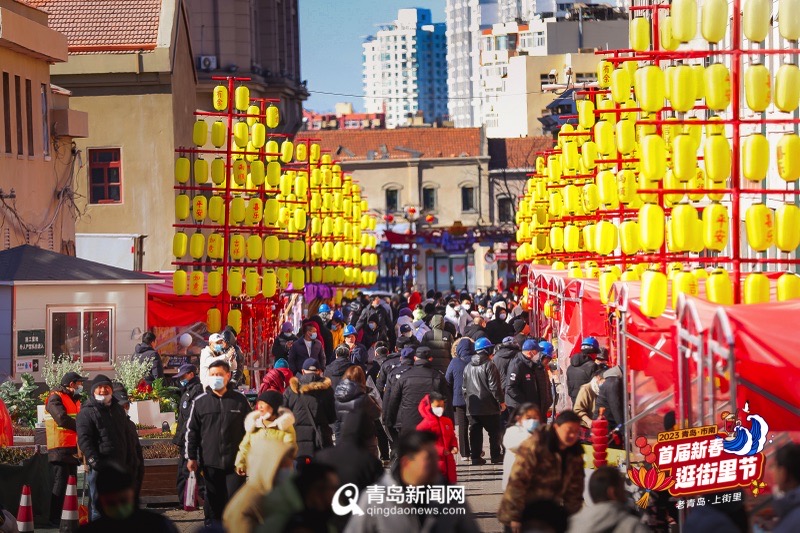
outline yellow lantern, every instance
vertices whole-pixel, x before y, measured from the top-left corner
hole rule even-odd
[[[259,260],[262,256],[263,249],[263,245],[260,236],[256,235],[250,235],[246,240],[246,255],[250,261],[255,261]]]
[[[609,120],[599,120],[594,127],[594,140],[597,146],[597,151],[605,155],[610,155],[616,152],[614,126]],[[551,172],[550,179],[554,181],[560,179],[560,174],[554,177]]]
[[[618,242],[617,227],[612,223],[601,219],[595,226],[595,243],[594,248],[595,252],[603,256],[609,255],[616,249]]]
[[[290,256],[292,261],[299,262],[304,260],[306,247],[305,242],[301,240],[292,240],[290,247]]]
[[[580,250],[580,229],[571,223],[564,228],[563,235],[563,244],[565,252],[576,252]]]
[[[638,271],[634,266],[630,266],[622,273],[621,278],[622,281],[640,281],[640,276]]]
[[[242,292],[242,287],[243,279],[241,271],[239,268],[232,268],[228,270],[227,285],[227,290],[228,294],[232,297],[239,297]]]
[[[258,115],[260,115],[260,110],[259,106],[255,105],[250,105],[246,111],[246,114],[249,115],[246,119],[248,126],[252,128],[253,125],[260,122]]]
[[[790,254],[800,246],[800,208],[793,204],[783,204],[775,211],[775,229],[774,238],[777,249]]]
[[[595,252],[595,247],[596,241],[595,237],[596,229],[596,224],[589,224],[584,226],[582,230],[583,233],[584,247],[588,252]]]
[[[753,250],[760,252],[766,251],[772,245],[774,237],[773,228],[774,223],[772,210],[762,203],[755,203],[748,207],[745,214],[745,224],[748,243]]]
[[[753,42],[760,42],[766,39],[771,28],[771,20],[772,0],[744,0],[742,19],[742,29],[744,34],[747,39]]]
[[[186,271],[178,270],[173,273],[173,290],[176,295],[181,296],[185,294],[187,290],[187,285],[188,279]]]
[[[195,181],[199,184],[203,184],[207,182],[209,175],[209,171],[208,162],[201,157],[197,158],[194,163],[194,175]]]
[[[595,161],[597,158],[597,144],[592,141],[586,141],[581,148],[581,161],[584,167],[588,170],[594,169],[596,165]],[[539,182],[543,182],[543,180],[539,180]]]
[[[232,309],[228,312],[227,321],[228,325],[232,327],[237,333],[242,331],[242,315],[240,309]]]
[[[691,272],[685,271],[680,271],[675,274],[672,281],[672,305],[673,309],[677,309],[677,303],[678,295],[682,293],[691,296],[697,296],[699,291],[698,288],[698,280]]]
[[[265,202],[264,211],[264,223],[270,225],[276,224],[278,221],[280,209],[280,204],[276,198],[270,198]]]
[[[233,234],[230,238],[230,254],[232,259],[236,260],[240,260],[244,257],[245,253],[245,240],[243,236],[239,234]]]
[[[224,240],[222,235],[218,233],[211,233],[208,238],[207,243],[207,254],[209,258],[214,259],[222,259],[224,251]]]
[[[255,269],[249,268],[251,269],[247,269],[245,276],[245,294],[249,297],[254,297],[258,295],[261,291],[260,282],[260,277]]]
[[[198,119],[194,124],[193,129],[193,142],[196,146],[201,147],[207,143],[208,137],[208,126],[206,122],[202,119]]]
[[[706,173],[704,173],[704,177],[705,181],[704,188],[709,190],[718,189],[724,189],[726,184],[725,182],[717,182],[710,179]],[[724,197],[724,193],[712,193],[707,193],[709,199],[716,201],[720,201]]]
[[[234,97],[234,101],[236,109],[240,111],[247,111],[250,104],[250,96],[249,89],[246,85],[241,85],[235,89]]]
[[[278,246],[278,260],[282,262],[288,261],[290,256],[291,248],[290,241],[286,239],[279,239]]]
[[[711,135],[704,141],[703,151],[706,177],[710,180],[719,183],[724,183],[730,175],[731,171],[731,148],[727,139],[721,135]]]
[[[672,51],[676,50],[680,46],[680,41],[674,38],[672,28],[672,16],[664,16],[659,23],[660,45],[663,50]]]
[[[296,146],[295,151],[295,159],[300,162],[305,161],[307,157],[308,148],[305,142],[301,142]]]
[[[266,140],[266,129],[263,123],[257,122],[251,125],[251,134],[252,144],[254,148],[259,149],[265,146]]]
[[[244,199],[241,197],[234,197],[231,201],[229,215],[229,221],[234,224],[239,224],[244,221],[246,209]]]
[[[176,217],[180,220],[184,220],[189,217],[190,207],[190,200],[188,195],[184,194],[178,194],[175,199],[175,209]]]
[[[798,101],[800,98],[800,68],[794,64],[783,64],[779,68],[775,76],[775,106],[780,110],[784,112],[792,112],[798,108]]]
[[[281,168],[279,163],[275,161],[272,161],[267,164],[266,177],[267,182],[270,187],[275,187],[280,184],[281,172]]]
[[[218,120],[212,124],[211,133],[212,144],[217,148],[221,147],[225,144],[227,136],[227,127],[223,121]]]
[[[715,44],[724,38],[729,17],[727,0],[703,0],[701,15],[701,33],[704,39],[710,43]]]
[[[291,282],[294,290],[301,290],[304,288],[305,280],[305,271],[299,268],[293,268],[291,274]]]
[[[637,70],[636,83],[634,89],[636,95],[636,99],[639,103],[642,110],[650,113],[659,111],[664,107],[665,89],[665,77],[664,72],[658,66],[650,65]]]
[[[729,106],[731,97],[731,92],[730,73],[727,67],[721,63],[715,63],[706,68],[704,74],[704,87],[706,103],[709,109],[720,111],[724,110]]]
[[[613,64],[606,60],[602,60],[598,63],[597,72],[598,86],[601,88],[606,88],[610,87],[611,81],[611,73],[613,72],[614,68]]]
[[[551,249],[558,252],[563,251],[564,241],[563,228],[559,226],[553,226],[550,230],[549,236],[550,244]]]
[[[729,219],[727,207],[719,203],[715,202],[706,206],[703,211],[702,224],[703,244],[708,250],[720,252],[727,246],[729,230]]]
[[[209,272],[207,278],[207,286],[208,294],[213,297],[219,296],[222,292],[222,272],[218,269],[214,269]]]
[[[188,242],[188,237],[185,232],[180,231],[176,232],[173,238],[173,255],[179,259],[185,256],[187,250]]]
[[[220,185],[224,184],[225,180],[225,160],[221,158],[215,158],[211,163],[211,172],[212,182],[216,185]]]
[[[594,183],[588,183],[583,186],[582,191],[583,206],[586,213],[591,213],[597,210],[599,207],[600,202],[598,186]]]
[[[640,300],[640,308],[642,313],[646,316],[653,318],[661,316],[665,311],[667,302],[667,278],[664,273],[654,270],[647,270],[642,277],[642,282]]]
[[[769,302],[770,296],[770,283],[768,277],[764,274],[759,272],[749,273],[745,279],[743,290],[744,304],[750,304],[765,303]]]
[[[206,324],[209,331],[214,332],[218,332],[222,330],[221,323],[221,314],[220,309],[212,308],[207,311],[207,317]]]
[[[769,143],[766,137],[761,134],[754,134],[745,138],[742,147],[742,175],[747,179],[751,181],[758,182],[765,179],[769,164]]]
[[[235,184],[239,186],[243,186],[246,184],[247,174],[247,164],[245,160],[240,159],[232,162],[232,174]]]
[[[596,185],[600,202],[605,205],[608,206],[618,202],[618,198],[616,176],[610,171],[604,170],[597,173],[597,185]]]
[[[673,38],[681,42],[688,42],[695,38],[697,27],[697,5],[696,0],[673,0],[670,11]]]
[[[691,68],[687,65],[679,65],[674,68],[670,80],[669,99],[674,110],[678,112],[684,112],[688,111],[694,107],[696,97],[695,84],[695,78]]]
[[[694,80],[695,96],[698,99],[705,97],[704,76],[705,68],[702,64],[695,64],[690,66],[693,76]]]
[[[636,145],[635,126],[633,121],[624,119],[616,123],[616,145],[619,152],[625,155],[631,154],[634,150]]]
[[[208,205],[206,197],[201,195],[193,197],[192,205],[193,217],[196,222],[202,222],[205,218],[207,214],[208,209]]]
[[[572,266],[568,266],[568,270],[567,277],[570,278],[577,278],[575,279],[583,278],[583,272],[578,262],[574,262],[569,264]]]
[[[270,129],[274,129],[278,127],[280,120],[279,112],[278,107],[274,105],[270,105],[266,110],[266,119],[267,125]]]
[[[190,174],[191,165],[189,159],[185,157],[180,157],[176,159],[175,168],[175,175],[177,183],[185,183],[189,180]]]
[[[223,111],[227,110],[228,104],[228,90],[226,86],[222,85],[216,85],[213,91],[213,106],[216,111]]]
[[[697,148],[693,139],[688,135],[684,134],[675,136],[672,145],[673,158],[672,156],[673,172],[676,179],[681,182],[687,182],[696,176],[697,158],[696,154]]]
[[[645,51],[649,49],[650,43],[650,24],[649,20],[643,17],[635,17],[630,20],[629,35],[629,42],[632,49],[636,51]]]
[[[631,78],[629,73],[626,69],[618,68],[612,72],[611,83],[611,95],[613,100],[618,103],[622,104],[630,97],[631,85]]]
[[[262,295],[266,298],[270,298],[274,297],[277,291],[277,276],[274,270],[270,269],[264,269],[262,273]]]
[[[664,188],[667,189],[678,190],[685,189],[685,184],[679,181],[672,170],[668,169],[665,174],[664,181]],[[664,206],[671,206],[683,200],[685,193],[664,193]]]
[[[234,140],[236,144],[239,148],[246,148],[248,143],[249,135],[249,131],[246,121],[240,120],[234,124],[233,133],[234,131]]]
[[[198,231],[191,236],[189,243],[189,251],[191,256],[195,259],[199,259],[203,257],[205,248],[205,239],[202,233]]]
[[[551,191],[549,201],[549,207],[548,212],[550,216],[557,217],[561,216],[564,210],[564,202],[562,192],[558,189],[554,189],[556,190]]]
[[[705,184],[705,172],[699,167],[695,169],[695,175],[687,186],[692,189],[702,189]],[[696,202],[702,200],[705,194],[701,192],[688,192],[688,197],[692,202]]]
[[[614,283],[619,280],[619,275],[613,268],[605,267],[599,276],[599,290],[601,303],[608,304],[610,293]]]
[[[587,130],[593,127],[595,123],[595,106],[592,100],[586,99],[576,101],[576,105],[578,114],[578,121],[580,126]]]
[[[576,185],[570,184],[563,187],[564,207],[565,211],[570,214],[575,214],[581,209],[580,190]]]
[[[195,296],[199,296],[203,293],[204,285],[204,272],[197,270],[191,272],[189,276],[189,291],[191,295]]]
[[[267,162],[277,162],[278,158],[280,154],[278,145],[277,141],[273,140],[268,140],[265,144],[265,158]]]
[[[674,206],[671,212],[672,240],[673,249],[677,251],[688,251],[692,248],[693,236],[699,223],[699,219],[696,208],[689,204],[681,204]]]
[[[651,181],[660,181],[663,177],[666,170],[666,163],[667,157],[664,139],[658,135],[647,135],[642,142],[641,159],[641,174],[647,179]]]
[[[796,273],[786,272],[779,277],[777,281],[777,301],[786,301],[800,298],[800,278]]]
[[[745,72],[745,94],[747,105],[752,111],[759,112],[765,112],[771,101],[771,77],[769,71],[766,66],[760,63],[756,63],[749,66]]]
[[[632,255],[636,253],[640,250],[639,237],[639,231],[638,222],[631,220],[620,223],[619,231],[620,249],[626,255]]]
[[[797,180],[800,175],[800,137],[794,134],[787,134],[781,137],[778,143],[776,156],[779,176],[785,181],[790,182]]]
[[[291,162],[293,154],[294,148],[293,142],[287,139],[282,142],[280,147],[281,151],[281,154],[280,158],[282,162],[287,163]]]
[[[623,169],[617,173],[618,195],[619,201],[625,204],[629,204],[635,201],[637,197],[637,183],[636,176],[632,170]]]
[[[663,244],[664,240],[664,211],[659,205],[653,204],[645,204],[639,210],[638,217],[639,235],[642,248],[647,251],[652,251],[659,250]]]

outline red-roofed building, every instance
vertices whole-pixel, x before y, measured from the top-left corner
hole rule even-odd
[[[352,104],[348,103],[336,104],[336,112],[332,113],[317,113],[311,110],[303,110],[303,131],[310,131],[327,130],[336,129],[343,130],[382,129],[386,129],[386,117],[385,113],[358,113],[354,112]]]
[[[76,204],[85,215],[77,223],[78,239],[86,238],[98,250],[123,236],[129,236],[143,259],[131,264],[149,271],[171,269],[168,241],[172,232],[174,203],[173,178],[176,147],[191,145],[197,87],[186,3],[182,0],[142,0],[119,2],[104,0],[23,0],[49,14],[49,26],[66,35],[69,54],[67,62],[52,66],[51,73],[54,82],[72,92],[73,107],[89,112],[89,137],[76,142],[80,159],[86,164],[83,170],[76,169]],[[110,263],[121,266],[110,254],[104,254]],[[135,253],[125,259],[133,260]]]

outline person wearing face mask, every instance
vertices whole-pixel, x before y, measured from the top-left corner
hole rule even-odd
[[[239,445],[245,435],[245,420],[251,409],[246,397],[229,385],[231,378],[231,368],[227,361],[219,360],[213,362],[209,367],[209,384],[204,393],[195,398],[191,410],[185,438],[186,442],[185,453],[187,460],[187,467],[190,472],[199,471],[201,463],[205,486],[204,513],[206,526],[221,520],[224,506],[245,481],[243,477],[236,472],[235,461]]]
[[[69,476],[77,476],[77,467],[79,463],[77,455],[77,443],[76,420],[81,405],[80,398],[86,378],[75,372],[67,372],[60,381],[60,386],[54,388],[50,393],[45,404],[45,428],[47,441],[48,459],[54,472],[54,484],[51,496],[50,513],[50,524],[57,528],[60,523],[60,517]]]
[[[98,474],[96,483],[98,495],[99,512],[98,517],[88,524],[80,527],[79,532],[98,533],[117,532],[121,533],[139,531],[151,533],[177,533],[178,529],[170,520],[159,514],[146,510],[138,508],[135,501],[134,480],[130,473],[118,464],[111,463]]]
[[[185,494],[185,483],[189,476],[189,472],[186,466],[187,462],[185,455],[185,435],[193,401],[198,396],[202,394],[204,390],[197,373],[195,365],[187,364],[181,366],[175,377],[180,386],[181,394],[178,404],[178,412],[175,435],[172,441],[179,449],[178,470],[176,484],[179,501],[183,501]],[[198,478],[198,482],[202,482],[202,478]]]
[[[539,345],[535,340],[529,339],[523,344],[521,352],[517,353],[509,365],[507,371],[505,385],[505,398],[509,409],[515,409],[523,403],[532,403],[542,412],[546,412],[551,400],[549,393],[549,389],[545,372],[540,363],[541,354]]]
[[[293,326],[291,322],[285,322],[281,327],[281,332],[275,339],[272,348],[272,355],[274,360],[285,359],[288,355],[288,353],[293,343],[298,340],[297,336],[293,334]]]
[[[102,471],[110,463],[114,462],[125,466],[135,451],[129,448],[130,442],[128,430],[128,416],[113,394],[112,382],[106,375],[98,374],[91,383],[88,400],[82,405],[76,419],[76,427],[79,447],[85,458],[88,469],[87,478],[92,506],[89,519],[96,520],[101,516],[98,497],[97,482],[98,472]]]
[[[506,430],[503,440],[503,444],[506,450],[503,463],[502,489],[505,490],[512,467],[516,459],[516,452],[519,447],[541,424],[541,413],[537,407],[531,403],[524,403],[518,406],[512,419],[512,423]]]
[[[586,428],[591,429],[592,418],[595,411],[596,402],[601,386],[605,380],[603,376],[604,371],[598,366],[590,382],[582,386],[579,391],[574,404],[573,409],[582,419],[582,426]]]
[[[333,313],[330,327],[332,342],[334,349],[344,342],[344,330],[345,326],[344,321],[344,317],[341,311],[338,310]]]
[[[397,321],[395,325],[395,335],[398,340],[402,335],[400,329],[405,325],[411,325],[414,321],[413,317],[413,313],[410,308],[404,307],[398,311],[398,317]]]
[[[493,319],[487,322],[485,329],[486,336],[492,344],[498,344],[502,343],[503,339],[507,337],[513,337],[515,333],[512,325],[506,322],[507,314],[505,303],[501,301],[493,304]]]
[[[244,422],[246,433],[239,446],[239,450],[235,462],[236,470],[239,475],[254,475],[253,466],[249,460],[251,451],[263,445],[265,441],[277,440],[291,446],[293,450],[292,459],[294,459],[297,449],[294,425],[295,419],[293,414],[290,410],[283,407],[283,395],[275,391],[266,391],[259,396],[256,402],[256,409],[247,415]]]
[[[436,445],[439,461],[439,469],[446,481],[450,484],[455,484],[457,480],[456,467],[454,456],[458,453],[458,444],[452,419],[444,415],[446,399],[441,393],[432,392],[423,398],[419,405],[418,410],[423,420],[415,427],[419,431],[427,431],[436,435]]]
[[[302,339],[295,342],[289,352],[287,359],[291,371],[296,375],[301,371],[303,363],[306,359],[311,358],[316,360],[320,369],[325,370],[326,357],[322,345],[318,339],[318,333],[316,325],[312,322],[308,322],[303,325],[303,335]]]
[[[468,294],[464,294],[461,298],[461,308],[458,319],[457,332],[460,337],[466,335],[465,331],[472,322],[471,310],[473,309],[472,302]]]
[[[316,314],[310,314],[306,322],[314,323],[316,325],[317,337],[321,344],[324,352],[325,364],[333,360],[334,354],[334,350],[337,345],[334,342],[333,336],[330,327],[330,322],[333,313],[329,305],[323,302],[319,307]]]
[[[204,388],[210,386],[209,375],[210,364],[218,360],[225,361],[232,369],[236,370],[236,355],[235,350],[230,350],[226,349],[224,338],[222,334],[216,333],[209,336],[209,344],[201,351],[200,358],[200,372],[199,377]]]

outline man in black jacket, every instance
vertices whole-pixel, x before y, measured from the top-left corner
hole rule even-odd
[[[499,370],[490,360],[491,344],[484,338],[475,343],[476,353],[464,370],[462,389],[464,395],[469,422],[470,448],[473,465],[482,465],[487,462],[480,455],[483,448],[483,430],[487,431],[489,438],[491,460],[493,464],[501,464],[503,460],[501,444],[502,435],[501,420],[501,413],[506,407],[504,402],[503,391]]]
[[[450,397],[451,393],[443,373],[433,368],[429,348],[421,347],[416,350],[412,367],[400,374],[392,386],[385,416],[385,426],[394,428],[401,437],[405,433],[415,431],[417,426],[422,419],[418,408],[422,398],[433,391],[438,392],[446,397]]]
[[[130,448],[128,417],[124,410],[113,396],[112,382],[107,376],[100,374],[94,378],[90,387],[88,400],[82,405],[76,420],[78,445],[86,460],[89,470],[87,477],[92,505],[90,519],[95,520],[100,517],[98,496],[96,482],[98,472],[113,462],[127,466],[135,451]]]
[[[297,336],[293,334],[293,326],[291,322],[285,322],[281,327],[281,332],[275,339],[272,348],[272,355],[275,361],[282,358],[286,359],[293,342],[298,340]]]
[[[326,357],[321,343],[317,338],[317,327],[311,322],[304,322],[302,329],[303,335],[299,340],[295,341],[289,351],[287,360],[290,370],[296,375],[301,372],[303,363],[307,358],[314,358],[317,362],[317,367],[323,370],[325,369]]]
[[[518,318],[513,321],[512,326],[515,333],[513,338],[517,345],[521,347],[524,343],[524,342],[530,338],[528,334],[529,330],[528,324],[522,318]]]
[[[429,349],[433,368],[443,373],[447,370],[451,357],[452,347],[454,339],[454,335],[445,330],[445,318],[439,315],[434,315],[431,320],[430,326],[431,330],[424,334],[421,344]]]
[[[539,363],[541,354],[539,346],[534,340],[530,339],[523,344],[522,349],[511,362],[508,368],[505,384],[505,399],[509,411],[513,411],[522,404],[529,402],[534,404],[544,417],[551,402],[546,374]],[[513,417],[513,412],[508,415]]]
[[[315,322],[319,327],[319,333],[321,337],[325,355],[325,365],[333,359],[336,346],[333,346],[333,337],[329,327],[328,319],[324,319],[318,314],[309,317],[307,321]],[[328,307],[328,314],[330,314],[330,309],[326,304],[322,304]],[[322,313],[321,308],[320,306],[320,313]]]
[[[388,403],[388,397],[392,386],[396,380],[400,373],[410,368],[413,363],[413,358],[416,348],[412,347],[405,347],[395,356],[390,356],[381,367],[376,382],[376,386],[384,402],[384,413]]]
[[[295,415],[295,429],[298,448],[298,457],[305,456],[312,456],[319,450],[333,445],[332,431],[330,425],[336,421],[334,390],[331,385],[331,379],[321,376],[321,371],[317,366],[317,362],[313,359],[307,359],[302,365],[302,375],[291,379],[288,387],[284,393],[285,407]]]
[[[209,386],[204,393],[196,397],[192,405],[186,436],[186,447],[187,469],[191,472],[197,471],[201,463],[205,486],[204,514],[207,525],[221,521],[224,507],[238,489],[244,484],[245,478],[235,472],[235,460],[239,446],[245,434],[244,420],[251,409],[245,396],[229,385],[231,378],[231,367],[225,360],[216,360],[209,365]]]
[[[175,436],[172,441],[179,449],[178,470],[176,483],[179,502],[183,502],[186,481],[189,475],[187,467],[187,460],[185,452],[186,442],[185,438],[189,419],[194,399],[204,392],[203,387],[198,376],[195,365],[187,364],[181,366],[176,377],[181,387],[181,394],[178,405],[178,413]],[[198,477],[198,484],[202,484],[202,477]]]
[[[567,379],[568,393],[574,405],[576,399],[581,386],[582,386],[590,381],[596,369],[596,365],[605,363],[601,360],[597,360],[600,353],[599,342],[593,337],[588,337],[583,339],[580,352],[572,356],[567,372]]]
[[[346,370],[354,365],[350,360],[350,350],[346,343],[337,347],[335,351],[335,358],[327,367],[324,372],[324,376],[330,379],[332,387],[335,391],[336,387],[341,380]]]
[[[513,337],[506,337],[501,344],[495,347],[494,356],[492,361],[499,371],[501,378],[501,383],[505,384],[508,372],[507,370],[511,362],[520,352],[521,344],[517,344]]]
[[[381,304],[381,298],[377,295],[372,298],[371,304],[363,309],[355,325],[356,330],[365,330],[365,335],[368,328],[368,323],[373,322],[376,326],[374,330],[370,331],[370,336],[376,337],[376,340],[380,338],[389,338],[389,330],[391,329],[392,321],[389,313]]]
[[[507,312],[505,303],[501,301],[494,304],[493,307],[494,318],[487,323],[485,330],[487,338],[494,344],[500,344],[504,338],[514,335],[514,330],[512,326],[506,322]]]
[[[619,366],[615,366],[608,370],[603,374],[605,380],[601,386],[595,404],[595,409],[594,418],[598,417],[600,408],[605,408],[605,416],[608,421],[609,432],[613,430],[625,422],[625,413],[626,407],[623,403],[623,391],[624,383],[622,377],[622,372]]]
[[[156,379],[164,377],[164,371],[161,359],[155,348],[156,335],[149,331],[142,335],[141,343],[137,344],[135,348],[135,355],[141,361],[147,362],[150,366],[144,378],[150,386]]]
[[[127,458],[127,470],[133,475],[135,483],[135,500],[139,502],[139,496],[144,476],[144,465],[143,450],[140,443],[136,425],[130,418],[128,414],[130,407],[130,401],[127,392],[122,384],[118,382],[114,382],[112,387],[113,395],[128,416],[127,422],[128,428],[129,450],[133,451]]]
[[[468,337],[474,341],[477,341],[479,338],[486,337],[485,326],[485,320],[482,316],[478,315],[473,317],[472,323],[465,328],[464,332],[464,336]]]

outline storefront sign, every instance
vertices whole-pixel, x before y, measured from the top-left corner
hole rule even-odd
[[[45,329],[38,329],[36,330],[22,330],[18,331],[17,344],[17,356],[45,356]]]

